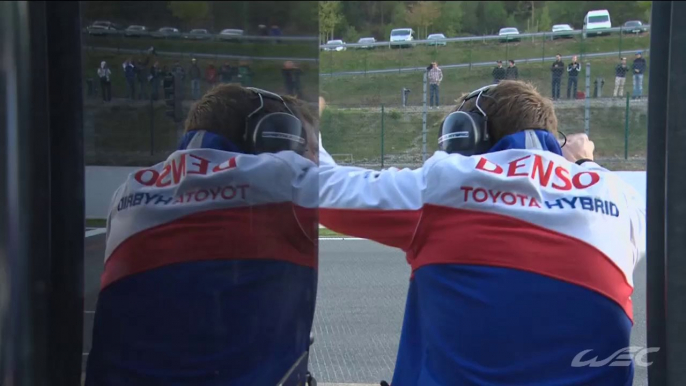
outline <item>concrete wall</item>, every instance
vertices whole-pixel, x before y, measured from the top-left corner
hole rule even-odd
[[[91,219],[106,219],[113,192],[126,180],[127,176],[138,168],[134,167],[116,167],[94,166],[87,166],[86,171],[86,218]],[[619,175],[645,197],[646,187],[646,176],[645,172],[615,172]]]

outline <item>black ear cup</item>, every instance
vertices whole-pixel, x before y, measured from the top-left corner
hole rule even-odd
[[[271,113],[257,118],[251,129],[249,125],[248,141],[254,154],[267,153],[275,153],[281,151],[293,151],[301,155],[305,153],[307,146],[307,139],[301,121],[293,115],[286,113]]]
[[[441,126],[438,143],[439,150],[445,151],[450,154],[457,153],[466,156],[485,153],[490,147],[490,143],[486,129],[486,119],[481,114],[472,112],[457,111],[448,115]]]

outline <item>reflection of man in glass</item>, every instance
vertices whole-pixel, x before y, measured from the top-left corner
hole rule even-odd
[[[318,122],[300,103],[265,91],[221,84],[208,92],[192,107],[185,124],[186,133],[178,149],[162,163],[137,171],[115,192],[108,217],[105,265],[93,329],[93,345],[88,360],[86,385],[239,385],[275,385],[308,349],[316,295],[318,174],[309,141]]]
[[[284,80],[285,87],[287,95],[295,96],[302,99],[302,94],[300,84],[300,77],[302,74],[302,70],[294,62],[290,61],[286,61],[283,66],[282,73]]]

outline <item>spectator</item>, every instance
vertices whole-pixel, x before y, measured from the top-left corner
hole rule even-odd
[[[627,63],[627,58],[623,57],[620,64],[618,64],[615,70],[615,86],[613,96],[616,97],[622,97],[624,94],[625,85],[626,77],[626,73],[628,72]]]
[[[505,79],[506,77],[506,70],[502,65],[502,61],[498,60],[500,61],[497,61],[497,66],[493,69],[492,74],[494,80],[493,83],[496,84]]]
[[[509,80],[518,80],[518,69],[515,64],[514,60],[509,60],[509,65],[506,71],[506,79]]]
[[[194,101],[200,99],[200,84],[201,74],[195,58],[193,58],[192,63],[189,69],[189,75],[191,83],[191,96]]]
[[[149,63],[150,59],[151,58],[147,57],[145,62],[139,60],[135,66],[135,71],[137,80],[139,85],[139,89],[138,98],[142,100],[147,99],[147,91],[148,75],[146,70]]]
[[[642,95],[643,85],[643,81],[644,73],[647,67],[646,60],[642,56],[642,52],[637,52],[635,56],[636,56],[632,66],[633,70],[633,99],[641,99]]]
[[[135,88],[136,74],[135,67],[131,58],[128,58],[123,64],[124,73],[128,88],[128,92],[127,97],[130,99],[135,99]]]
[[[237,76],[242,87],[252,87],[252,79],[254,74],[251,69],[248,61],[240,61]]]
[[[568,65],[567,70],[568,76],[567,95],[567,99],[572,99],[570,98],[576,99],[577,90],[578,82],[578,75],[580,71],[580,63],[577,62],[577,56],[572,56],[572,62]],[[573,89],[573,95],[571,92]]]
[[[561,80],[564,70],[564,64],[561,59],[561,55],[557,53],[556,57],[556,61],[552,65],[551,69],[552,77],[552,100],[559,100],[560,96]]]
[[[442,70],[438,67],[437,62],[431,62],[431,67],[427,74],[430,87],[430,108],[436,107],[437,109],[439,106],[439,87],[441,82],[443,78]],[[435,97],[435,102],[433,101]]]
[[[100,67],[97,71],[97,74],[99,78],[102,91],[103,101],[107,102],[111,101],[111,71],[107,65],[106,61],[102,61]]]
[[[217,83],[218,77],[217,71],[214,65],[214,63],[210,63],[206,69],[205,74],[205,79],[208,84],[208,86],[210,89],[214,87]]]
[[[160,80],[163,75],[159,67],[159,62],[155,61],[153,65],[150,69],[150,73],[149,74],[148,79],[151,85],[151,98],[155,101],[159,99]]]
[[[295,96],[302,99],[302,95],[300,85],[300,78],[302,71],[294,62],[290,61],[285,61],[282,71],[282,77],[283,75],[286,91],[286,95]]]
[[[222,65],[220,73],[221,79],[221,83],[225,83],[223,84],[230,83],[232,80],[232,69],[229,63],[230,62],[225,62],[223,66]]]

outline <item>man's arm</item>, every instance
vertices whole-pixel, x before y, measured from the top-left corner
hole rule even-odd
[[[394,169],[378,171],[355,167],[339,166],[322,146],[320,138],[319,171],[319,217],[322,224],[331,230],[353,236],[370,239],[380,243],[405,250],[410,246],[421,215],[422,201],[422,193],[425,187],[423,168],[412,170],[407,169],[401,170]]]

